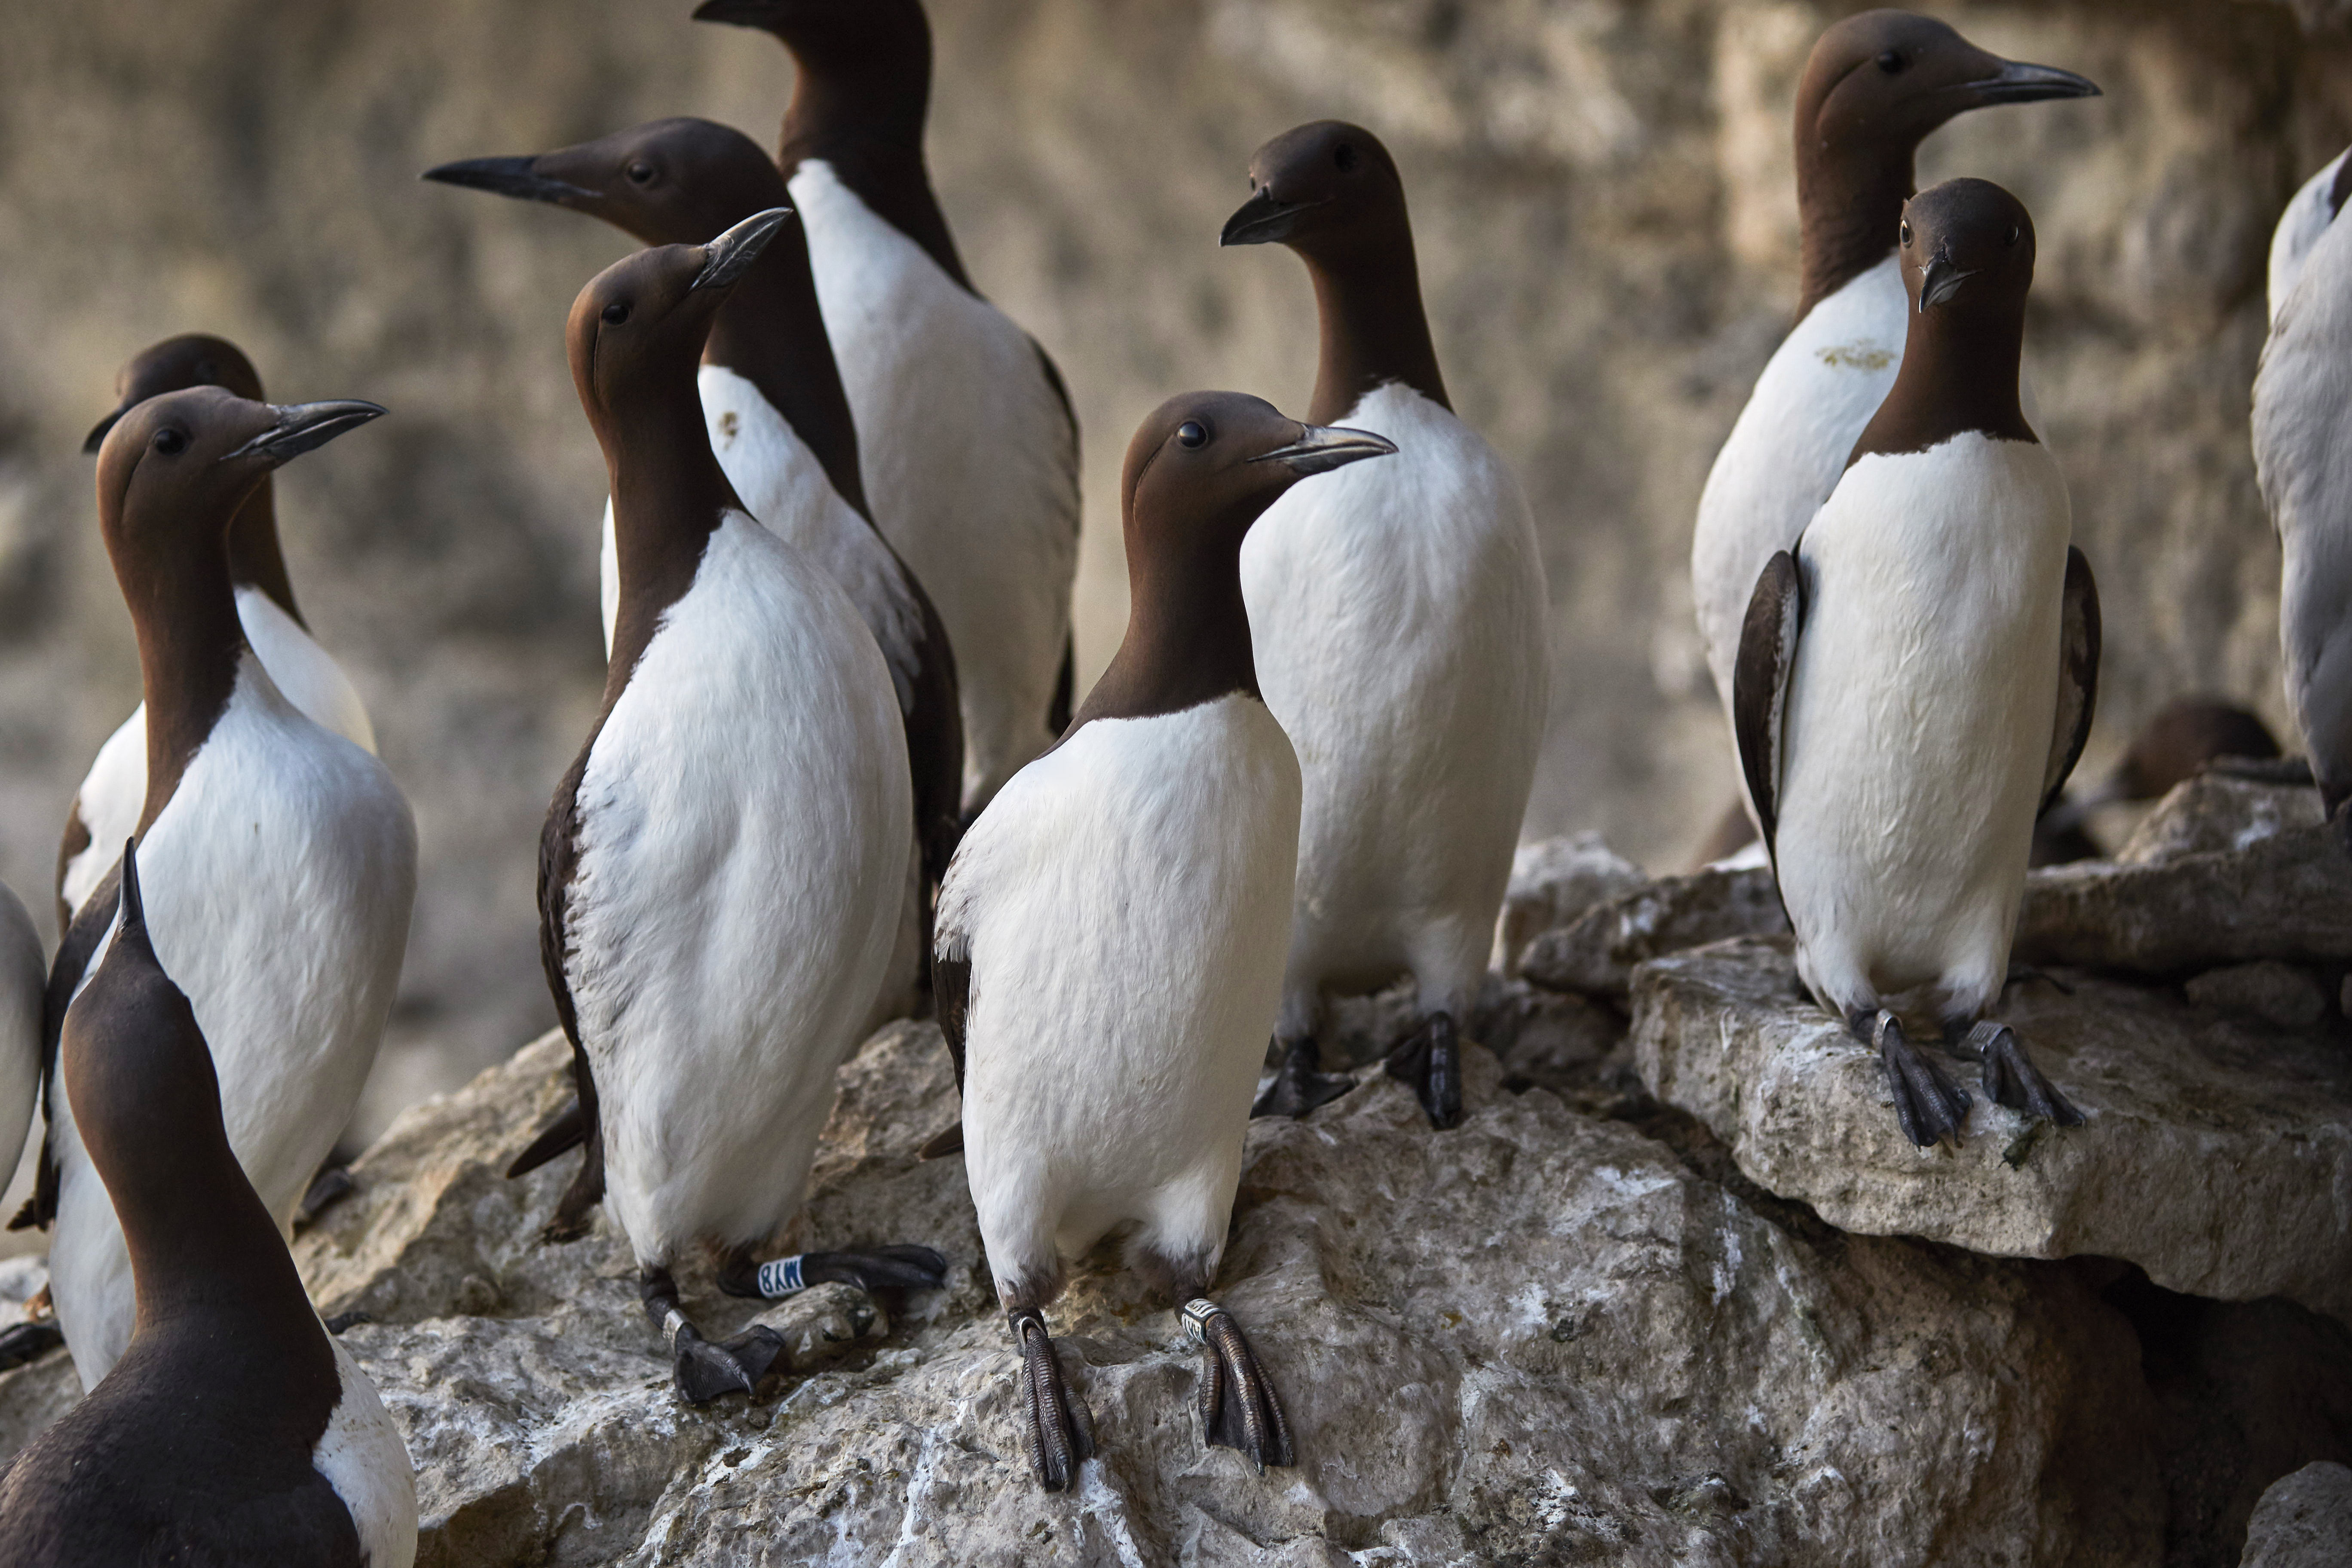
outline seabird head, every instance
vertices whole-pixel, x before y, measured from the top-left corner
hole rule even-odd
[[[1945,22],[1904,11],[1883,9],[1860,13],[1832,25],[1816,42],[1800,84],[1795,121],[1800,154],[1872,147],[1907,162],[1919,141],[1962,111],[1990,105],[2099,95],[2100,89],[2084,76],[2049,67],[2006,59],[1972,45]]]
[[[182,1159],[190,1131],[209,1121],[213,1138],[225,1152],[217,1079],[209,1050],[186,996],[166,973],[153,950],[143,910],[134,843],[126,845],[120,868],[120,921],[100,969],[72,1002],[61,1029],[61,1069],[83,1142],[108,1189],[121,1204],[128,1189],[150,1198],[153,1184],[186,1177]]]
[[[740,132],[707,120],[682,117],[657,121],[572,146],[536,155],[465,159],[427,170],[424,179],[524,199],[544,202],[602,217],[648,245],[695,245],[752,214],[788,204],[783,178],[767,153]]]
[[[1301,125],[1265,142],[1251,156],[1249,174],[1254,195],[1226,221],[1220,237],[1221,246],[1281,242],[1305,253],[1330,254],[1354,247],[1392,244],[1405,219],[1404,196],[1396,166],[1384,146],[1369,131],[1340,121],[1322,121]]]
[[[170,392],[207,385],[221,387],[256,403],[265,399],[259,377],[246,355],[233,343],[208,334],[182,334],[153,344],[127,362],[117,374],[117,406],[92,427],[82,445],[84,454],[96,454],[114,424],[140,402]]]
[[[682,384],[689,388],[717,309],[791,216],[789,209],[774,207],[753,214],[703,244],[662,246],[634,253],[598,274],[577,295],[567,324],[567,348],[576,386],[591,414],[620,406],[637,387]]]
[[[1200,392],[1171,398],[1146,418],[1130,443],[1122,470],[1122,505],[1131,563],[1139,547],[1150,555],[1186,554],[1203,550],[1237,551],[1241,538],[1268,506],[1298,479],[1366,458],[1392,454],[1398,449],[1383,437],[1358,429],[1309,426],[1291,419],[1261,399],[1238,393]]]
[[[2000,186],[1983,180],[1963,178],[1946,182],[1912,197],[1906,205],[1896,237],[1905,282],[1917,313],[1939,309],[1972,311],[1994,310],[2021,313],[2032,278],[2035,242],[2032,220],[2023,205]]]
[[[99,453],[97,485],[101,521],[111,551],[126,541],[150,542],[209,531],[215,543],[245,498],[272,469],[387,412],[373,403],[349,400],[277,405],[245,398],[209,384],[165,394],[134,405],[106,434]]]

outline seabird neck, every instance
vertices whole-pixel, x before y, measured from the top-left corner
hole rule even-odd
[[[178,1127],[169,1147],[158,1144],[133,1162],[131,1170],[105,1173],[133,1267],[138,1331],[151,1331],[194,1319],[215,1339],[222,1321],[236,1324],[240,1336],[272,1346],[272,1356],[299,1354],[307,1338],[320,1337],[318,1321],[277,1226],[255,1194],[215,1121],[212,1129]]]
[[[245,645],[226,547],[215,538],[185,552],[185,560],[134,562],[122,584],[132,616],[139,649],[147,719],[147,793],[138,827],[142,836],[172,797],[188,764],[205,740],[232,696]]]
[[[797,69],[794,91],[784,119],[777,162],[788,180],[804,160],[823,159],[866,205],[923,249],[961,288],[971,288],[929,178],[922,147],[931,66],[927,26],[918,42],[852,66],[824,53],[793,48]]]
[[[257,587],[306,631],[308,627],[297,606],[275,524],[273,479],[266,475],[233,517],[226,538],[230,577],[235,585]]]
[[[787,233],[772,239],[717,313],[703,357],[705,363],[731,370],[751,382],[811,449],[841,498],[871,521],[860,471],[855,424],[824,326],[803,239]]]
[[[1423,305],[1410,230],[1391,237],[1372,253],[1339,258],[1301,251],[1318,299],[1320,341],[1318,377],[1307,419],[1309,424],[1330,425],[1343,418],[1366,394],[1389,382],[1400,382],[1450,411]]]
[[[1118,651],[1087,699],[1069,732],[1090,719],[1146,717],[1180,711],[1228,694],[1259,695],[1236,545],[1232,549],[1190,550],[1181,559],[1158,561],[1134,556],[1130,622]]]
[[[1883,145],[1864,149],[1833,147],[1807,133],[1799,137],[1797,163],[1801,251],[1801,289],[1795,319],[1801,321],[1815,305],[1893,255],[1905,203],[1915,194],[1915,142],[1893,150]]]
[[[711,453],[707,425],[690,379],[642,399],[608,420],[607,458],[614,511],[619,598],[608,668],[607,702],[615,699],[666,611],[690,588],[709,539],[728,510],[742,506]]]
[[[1990,305],[1974,310],[1944,306],[1913,313],[1902,363],[1893,388],[1856,444],[1848,464],[1865,455],[1924,451],[1962,433],[1978,432],[1995,439],[2034,442],[2037,438],[2022,414],[2018,385],[2024,323],[2021,301],[2014,306]]]

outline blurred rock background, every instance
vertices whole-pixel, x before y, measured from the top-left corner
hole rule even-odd
[[[108,406],[119,362],[162,335],[206,329],[244,343],[278,398],[373,397],[394,416],[280,477],[285,543],[306,614],[359,684],[417,816],[425,860],[406,980],[361,1136],[414,1097],[458,1083],[552,1022],[535,953],[534,846],[549,791],[583,735],[600,691],[593,534],[604,475],[565,373],[561,328],[574,291],[629,242],[582,217],[418,183],[421,168],[465,154],[536,152],[660,115],[696,112],[772,140],[792,82],[787,56],[762,36],[689,24],[690,0],[635,5],[421,0],[113,0],[73,7],[6,0],[0,64],[0,871],[47,926],[58,825],[91,753],[139,697],[133,643],[97,532],[81,434]],[[1691,519],[1710,458],[1788,321],[1797,264],[1788,121],[1795,76],[1819,28],[1852,6],[1744,0],[930,0],[939,52],[929,155],[973,278],[1044,342],[1064,368],[1086,433],[1087,530],[1078,605],[1082,677],[1108,658],[1125,615],[1116,469],[1135,421],[1170,391],[1219,384],[1300,406],[1313,382],[1312,298],[1294,258],[1214,246],[1257,142],[1302,119],[1339,115],[1377,129],[1408,179],[1434,335],[1458,408],[1519,468],[1542,529],[1555,609],[1556,700],[1528,834],[1592,828],[1654,870],[1683,863],[1732,795],[1734,773],[1690,615],[1685,567]],[[2191,689],[2249,700],[2287,734],[2277,687],[2274,543],[2255,492],[2245,431],[2269,227],[2294,185],[2352,139],[2352,42],[2335,0],[2063,0],[1933,7],[1989,48],[2091,74],[2105,98],[1969,115],[1928,142],[1921,183],[1972,173],[2011,186],[2035,212],[2042,252],[2027,356],[2106,607],[2097,769],[2146,713]]]

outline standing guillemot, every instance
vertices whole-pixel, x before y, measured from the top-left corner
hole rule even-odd
[[[247,642],[283,696],[311,719],[372,752],[375,748],[372,725],[356,690],[335,661],[314,641],[295,601],[276,528],[272,481],[265,477],[237,510],[227,532],[228,561],[240,623]],[[118,845],[134,830],[145,796],[146,737],[143,707],[131,714],[100,748],[71,805],[59,850],[57,877],[58,930],[62,933],[114,863]],[[197,386],[216,385],[255,403],[265,400],[259,378],[247,356],[232,343],[210,335],[186,334],[157,342],[125,363],[117,378],[118,406],[92,428],[82,449],[95,455],[116,421],[149,397]]]
[[[954,654],[929,596],[872,523],[860,471],[858,437],[820,310],[803,237],[793,227],[768,243],[713,317],[699,374],[700,398],[720,467],[751,514],[829,572],[856,606],[887,658],[903,718],[913,779],[916,875],[892,972],[880,998],[887,1017],[919,1011],[927,996],[932,899],[961,831],[963,740]],[[758,212],[788,205],[783,177],[758,145],[730,128],[699,119],[669,119],[537,157],[482,158],[428,170],[427,179],[563,206],[605,219],[649,245],[697,244]],[[609,653],[619,592],[612,510],[607,502],[602,552],[606,646]]]
[[[1379,436],[1297,425],[1255,397],[1203,392],[1170,400],[1144,422],[1127,452],[1121,490],[1132,612],[1123,645],[1057,746],[1017,774],[966,835],[942,893],[938,960],[941,1022],[960,1070],[968,1175],[991,1269],[1020,1352],[1024,1445],[1044,1486],[1065,1490],[1093,1446],[1083,1406],[1067,1394],[1042,1314],[1063,1283],[1063,1258],[1080,1255],[1114,1226],[1134,1224],[1128,1261],[1174,1300],[1203,1352],[1203,1438],[1244,1451],[1260,1467],[1292,1463],[1289,1435],[1277,1401],[1230,1313],[1204,1297],[1223,1250],[1252,1095],[1280,994],[1301,803],[1294,750],[1259,696],[1239,566],[1244,536],[1272,500],[1302,477],[1396,450]]]
[[[24,903],[5,885],[0,885],[0,1171],[16,1171],[38,1103],[43,1059],[42,1016],[47,966],[41,941]],[[52,1321],[16,1323],[0,1331],[0,1371],[20,1363],[56,1346],[62,1339]]]
[[[974,816],[1013,773],[1045,749],[1067,723],[1075,673],[1070,606],[1080,521],[1078,435],[1066,391],[1045,351],[971,287],[930,184],[921,148],[932,65],[929,31],[919,0],[707,0],[695,17],[770,31],[792,52],[798,72],[777,159],[803,224],[822,310],[862,440],[864,470],[877,523],[932,595],[956,650],[963,717],[965,816]]]
[[[96,481],[102,532],[137,633],[147,714],[147,792],[136,828],[158,954],[189,997],[215,1056],[229,1141],[268,1212],[286,1224],[349,1117],[375,1057],[400,971],[415,885],[414,819],[388,773],[373,755],[308,718],[279,692],[243,634],[224,538],[250,489],[272,468],[383,413],[373,404],[343,401],[275,407],[203,386],[141,402],[104,437]],[[58,1318],[86,1387],[96,1385],[130,1342],[134,1302],[130,1260],[113,1207],[78,1134],[70,1096],[56,1077],[54,1045],[69,1000],[100,955],[117,911],[104,882],[66,931],[49,976],[44,1018],[48,1135],[35,1197],[12,1226],[55,1224],[48,1263]]]
[[[1915,154],[1920,141],[1960,112],[1990,105],[2098,95],[2096,85],[2071,72],[2000,58],[1974,47],[1941,21],[1898,11],[1874,10],[1847,17],[1826,29],[1811,51],[1795,99],[1795,138],[1803,277],[1795,327],[1768,363],[1710,471],[1700,501],[1692,549],[1693,595],[1711,673],[1727,712],[1744,616],[1758,573],[1775,552],[1787,551],[1839,481],[1855,442],[1894,386],[1906,342],[1908,304],[1892,239],[1914,184]]]
[[[2345,154],[2304,186],[2282,220],[2272,251],[2271,324],[2252,390],[2252,440],[2260,489],[2283,544],[2281,636],[2288,704],[2307,748],[2325,810],[2352,847],[2352,224],[2342,216],[2352,189],[2352,154]]]
[[[135,844],[120,852],[119,921],[104,961],[68,1010],[58,1066],[89,1158],[122,1219],[135,1285],[136,1325],[122,1357],[85,1399],[32,1440],[0,1478],[0,1566],[104,1568],[131,1563],[265,1563],[290,1568],[404,1568],[415,1560],[418,1521],[413,1471],[400,1435],[364,1373],[320,1323],[278,1227],[231,1151],[212,1053],[190,1002],[159,961],[142,912]]]
[[[1912,198],[1898,225],[1903,281],[1916,305],[1895,385],[1854,447],[1848,470],[1791,551],[1774,552],[1756,584],[1740,640],[1733,708],[1743,768],[1796,938],[1798,973],[1817,1000],[1880,1051],[1903,1131],[1922,1147],[1958,1132],[1969,1098],[1907,1042],[1890,1004],[1917,994],[1942,1022],[1946,1042],[1980,1054],[1985,1091],[1999,1102],[2073,1125],[2083,1118],[2032,1065],[2010,1026],[1981,1019],[2002,992],[2036,817],[2064,784],[2090,727],[2099,651],[2099,610],[2088,563],[2072,544],[2067,487],[2022,413],[2017,385],[2035,241],[2026,209],[1997,184],[1956,179]]]
[[[740,1295],[780,1295],[825,1277],[867,1285],[937,1286],[946,1267],[935,1252],[910,1247],[758,1265],[751,1251],[796,1215],[835,1080],[883,979],[907,868],[911,795],[903,731],[887,663],[847,596],[823,568],[749,516],[709,445],[695,376],[713,316],[790,215],[758,213],[707,244],[638,251],[592,279],[572,306],[566,342],[576,389],[606,458],[616,526],[620,598],[604,706],[585,745],[558,787],[541,843],[541,953],[562,1024],[572,1045],[588,1153],[547,1231],[551,1240],[577,1237],[603,1200],[631,1240],[646,1311],[670,1342],[678,1390],[691,1403],[753,1388],[784,1347],[764,1326],[721,1345],[703,1339],[681,1310],[670,1267],[683,1248],[708,1242],[724,1250],[721,1287]]]
[[[1299,127],[1261,146],[1249,164],[1255,195],[1224,226],[1222,244],[1284,243],[1305,261],[1318,300],[1322,347],[1309,421],[1372,426],[1398,442],[1399,459],[1300,484],[1269,506],[1241,552],[1242,578],[1265,701],[1298,749],[1306,788],[1291,944],[1278,1036],[1289,1049],[1257,1112],[1300,1115],[1352,1084],[1317,1074],[1317,1032],[1327,992],[1369,992],[1407,973],[1416,982],[1423,1026],[1390,1059],[1389,1071],[1412,1084],[1435,1127],[1453,1127],[1462,1113],[1457,1031],[1482,982],[1538,754],[1549,700],[1548,589],[1530,511],[1514,474],[1489,446],[1451,413],[1425,320],[1402,179],[1382,143],[1361,127],[1327,121]]]

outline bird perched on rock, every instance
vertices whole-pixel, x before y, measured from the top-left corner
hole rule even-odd
[[[403,1568],[415,1561],[418,1520],[413,1472],[400,1435],[364,1373],[326,1331],[311,1307],[273,1215],[247,1177],[226,1133],[221,1085],[196,1012],[159,960],[142,904],[136,846],[120,852],[119,921],[103,961],[66,1016],[58,1066],[87,1157],[122,1220],[137,1300],[135,1328],[121,1358],[83,1400],[39,1434],[0,1476],[0,1564],[46,1568],[109,1568],[130,1563],[267,1563],[289,1568]],[[180,920],[205,914],[184,901]]]
[[[1066,1489],[1093,1444],[1084,1405],[1068,1394],[1042,1315],[1063,1284],[1063,1264],[1118,1224],[1136,1225],[1128,1261],[1175,1301],[1204,1353],[1202,1405],[1207,1442],[1243,1449],[1260,1467],[1291,1463],[1290,1437],[1278,1401],[1231,1314],[1206,1296],[1224,1247],[1252,1095],[1278,999],[1299,826],[1300,772],[1291,746],[1260,697],[1241,581],[1242,540],[1272,500],[1302,478],[1396,449],[1377,435],[1298,425],[1255,397],[1202,392],[1171,399],[1146,419],[1126,454],[1121,489],[1132,616],[1120,648],[1058,745],[1015,776],[964,838],[942,896],[938,957],[942,1023],[960,1073],[969,1180],[992,1272],[1020,1355],[1024,1445],[1045,1488]]]
[[[2288,702],[2308,751],[2325,810],[2352,844],[2352,225],[2341,216],[2352,190],[2352,155],[2347,153],[2305,184],[2283,217],[2271,256],[2271,326],[2253,387],[2252,435],[2259,487],[2283,545],[2281,632]]]
[[[861,441],[865,478],[877,524],[931,594],[956,652],[963,719],[965,815],[976,815],[1006,779],[1051,743],[1068,720],[1075,671],[1069,616],[1080,520],[1077,427],[1060,374],[1041,346],[972,289],[931,187],[921,147],[931,75],[931,38],[919,0],[705,0],[695,17],[768,31],[790,49],[798,70],[777,159],[804,226],[819,298]]]
[[[1283,243],[1301,257],[1314,283],[1321,322],[1320,363],[1308,420],[1374,426],[1399,445],[1397,460],[1314,479],[1274,501],[1242,549],[1242,578],[1265,700],[1297,746],[1306,786],[1295,911],[1279,1033],[1286,1062],[1258,1111],[1298,1115],[1349,1088],[1350,1079],[1318,1076],[1317,1036],[1327,992],[1368,992],[1406,974],[1417,984],[1423,1026],[1390,1061],[1390,1071],[1413,1084],[1434,1126],[1452,1127],[1462,1115],[1458,1031],[1482,981],[1538,754],[1549,700],[1548,591],[1530,513],[1515,475],[1486,442],[1452,413],[1423,314],[1404,192],[1388,151],[1360,126],[1320,121],[1274,138],[1250,162],[1254,196],[1224,225],[1222,244]]]
[[[1834,23],[1816,42],[1797,90],[1794,135],[1802,253],[1801,288],[1794,328],[1769,362],[1710,471],[1701,498],[1692,548],[1693,595],[1714,681],[1727,707],[1745,609],[1758,573],[1775,552],[1788,550],[1841,479],[1855,440],[1889,395],[1905,353],[1908,306],[1892,237],[1914,184],[1915,151],[1927,136],[1961,112],[1984,106],[2098,95],[2096,85],[2071,72],[2000,58],[1974,47],[1944,22],[1900,11],[1873,9]]]
[[[804,241],[797,225],[784,225],[767,244],[714,315],[698,380],[713,452],[748,512],[830,573],[856,605],[888,663],[907,738],[914,791],[915,872],[897,961],[883,996],[887,1016],[916,1011],[926,994],[931,900],[960,833],[963,751],[955,659],[930,597],[871,522],[859,467],[859,442],[820,310]],[[604,218],[649,245],[696,244],[759,212],[788,205],[784,179],[765,153],[740,132],[707,121],[673,118],[536,157],[486,157],[441,165],[425,178],[556,205]],[[619,598],[612,511],[607,503],[603,546],[604,606],[608,653]]]
[[[721,1287],[743,1296],[779,1295],[826,1278],[869,1285],[938,1285],[945,1263],[925,1247],[758,1262],[751,1251],[797,1213],[835,1079],[883,978],[908,863],[911,796],[903,730],[887,662],[849,598],[816,562],[751,519],[710,449],[695,377],[713,317],[790,216],[780,209],[756,214],[705,245],[652,247],[614,265],[583,289],[571,312],[566,342],[577,392],[605,455],[614,508],[620,595],[604,704],[589,739],[557,789],[541,843],[541,956],[562,1026],[572,1045],[588,1153],[548,1231],[553,1240],[579,1235],[602,1199],[632,1242],[646,1312],[669,1341],[678,1390],[691,1403],[753,1388],[783,1348],[763,1327],[722,1344],[705,1340],[682,1312],[671,1266],[690,1245],[722,1248]]]
[[[248,645],[283,696],[313,721],[372,752],[374,731],[358,693],[336,662],[313,638],[297,605],[277,532],[272,482],[266,475],[243,503],[229,526],[226,546],[238,619]],[[58,930],[63,931],[110,868],[122,841],[133,832],[145,797],[146,730],[143,708],[132,713],[100,748],[73,802],[60,847],[57,879]],[[165,340],[135,355],[118,374],[118,406],[91,430],[82,449],[93,455],[122,415],[148,398],[196,386],[219,386],[254,403],[265,399],[261,382],[245,353],[217,336],[189,334]]]
[[[103,438],[96,478],[101,530],[137,633],[147,718],[146,795],[135,825],[160,958],[187,995],[215,1057],[228,1140],[268,1214],[286,1224],[350,1114],[373,1065],[400,973],[415,889],[416,851],[413,817],[389,773],[373,754],[307,717],[281,693],[245,635],[226,538],[252,490],[272,469],[384,412],[362,401],[272,406],[205,385],[140,402]],[[100,957],[116,916],[114,889],[103,881],[67,930],[50,972],[44,1021],[48,1131],[38,1187],[16,1226],[55,1223],[48,1264],[58,1321],[86,1387],[96,1384],[130,1342],[135,1304],[130,1261],[114,1207],[81,1142],[69,1087],[57,1079],[55,1044],[68,1002]]]
[[[2071,1124],[2082,1116],[2040,1072],[2009,1026],[1982,1020],[2003,987],[2036,816],[2063,785],[2084,742],[2095,698],[2100,633],[2095,590],[2086,560],[2071,543],[2070,500],[2057,466],[2024,419],[2017,383],[2035,244],[2030,216],[2011,194],[1984,181],[1956,179],[1913,197],[1900,219],[1898,258],[1915,310],[1896,383],[1856,443],[1846,473],[1791,551],[1775,552],[1756,584],[1739,643],[1734,711],[1742,765],[1796,938],[1798,972],[1817,1000],[1880,1051],[1903,1131],[1921,1146],[1958,1133],[1969,1099],[1906,1040],[1892,1005],[1916,994],[1942,1023],[1946,1039],[1980,1056],[1985,1091],[1999,1102]]]
[[[2153,801],[2200,773],[2208,764],[2228,759],[2257,763],[2279,757],[2278,744],[2260,718],[2241,706],[2207,698],[2182,698],[2167,704],[2144,726],[2104,781],[2082,794],[2063,793],[2036,824],[2033,864],[2038,866],[2095,858],[2103,852],[2088,837],[2084,825],[2091,813],[2110,803]]]

